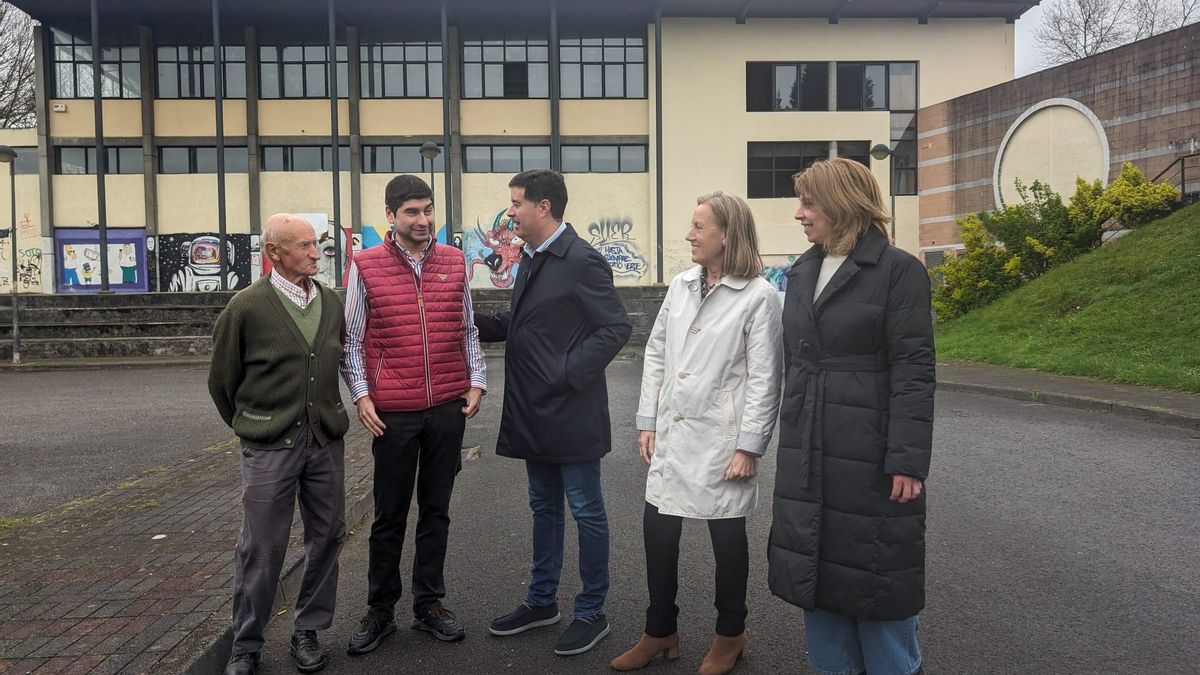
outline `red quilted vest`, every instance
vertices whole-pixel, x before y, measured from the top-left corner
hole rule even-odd
[[[426,254],[419,283],[412,267],[393,242],[389,241],[353,256],[369,300],[364,346],[366,374],[371,398],[379,410],[392,412],[421,410],[451,401],[464,395],[471,386],[463,343],[465,328],[463,298],[466,284],[464,254],[457,248],[436,244]]]

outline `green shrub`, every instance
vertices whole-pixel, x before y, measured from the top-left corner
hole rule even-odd
[[[940,266],[930,271],[933,287],[933,305],[939,322],[951,319],[995,300],[1021,283],[1019,268],[1022,261],[998,244],[985,228],[978,214],[973,214],[959,221],[965,251],[957,257],[948,259]]]
[[[1101,212],[1107,217],[1115,218],[1120,225],[1127,228],[1137,227],[1169,214],[1179,197],[1179,191],[1172,185],[1165,183],[1153,183],[1147,180],[1144,174],[1136,166],[1129,162],[1125,162],[1119,175],[1106,189],[1101,199]]]

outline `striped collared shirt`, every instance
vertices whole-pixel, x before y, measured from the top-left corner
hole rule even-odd
[[[270,281],[272,285],[301,309],[306,309],[315,298],[319,291],[316,284],[312,279],[308,279],[307,288],[294,284],[279,273],[277,268],[272,268],[270,277]]]
[[[341,372],[354,402],[370,393],[365,370],[364,348],[369,302],[365,285],[355,263],[351,262],[347,284],[345,312],[346,320],[346,332],[345,349]],[[474,324],[469,282],[464,282],[464,295],[463,299],[465,327],[463,342],[468,372],[472,386],[483,390],[487,389],[486,364],[479,340],[478,331]],[[397,244],[393,236],[389,236],[382,245],[395,247],[412,268],[419,284],[425,256],[435,243],[432,238],[418,261],[404,247]]]

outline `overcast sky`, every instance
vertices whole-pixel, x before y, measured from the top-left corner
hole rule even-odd
[[[1035,6],[1016,21],[1015,27],[1016,31],[1015,44],[1015,76],[1020,77],[1040,69],[1036,52],[1033,36],[1040,22],[1042,10],[1041,6]]]

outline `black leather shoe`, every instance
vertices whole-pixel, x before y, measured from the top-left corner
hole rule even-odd
[[[232,656],[224,671],[224,675],[255,675],[260,661],[260,655],[257,651],[250,653],[245,653]]]
[[[453,613],[443,607],[435,606],[426,610],[421,614],[415,617],[412,627],[417,630],[428,632],[441,641],[451,642],[463,639],[466,635],[465,629]]]
[[[349,655],[354,656],[365,654],[375,650],[384,639],[396,631],[396,625],[392,617],[382,617],[369,611],[360,621],[359,627],[352,636],[347,651]]]
[[[294,659],[297,670],[303,673],[311,673],[319,671],[325,667],[327,660],[325,651],[321,649],[317,637],[316,630],[295,630],[291,638],[290,653]]]

